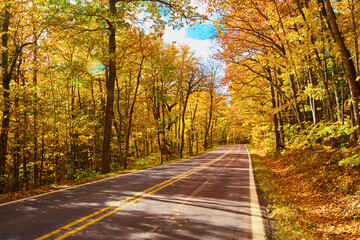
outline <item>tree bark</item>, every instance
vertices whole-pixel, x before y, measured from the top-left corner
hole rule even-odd
[[[181,131],[181,141],[179,153],[179,157],[181,158],[183,157],[183,153],[185,142],[185,118],[186,110],[188,102],[189,97],[191,92],[189,91],[191,91],[189,88],[186,94],[183,108],[182,115],[182,121],[181,126],[182,124]]]
[[[289,77],[290,84],[292,92],[293,98],[294,112],[298,123],[303,129],[303,122],[302,124],[303,119],[301,118],[301,114],[299,105],[297,101],[297,94],[294,81],[294,76],[292,73]]]
[[[38,186],[41,180],[40,178],[39,180],[39,174],[35,173],[35,169],[39,168],[38,167],[38,114],[37,110],[38,100],[37,90],[38,78],[38,44],[36,34],[36,30],[34,26],[34,38],[36,39],[34,43],[34,55],[33,62],[34,66],[33,73],[33,86],[35,90],[34,94],[34,98],[33,123],[33,152],[34,172],[34,182],[35,186]]]
[[[9,39],[8,33],[10,22],[10,13],[6,10],[5,10],[2,29],[2,49],[3,47],[2,56],[2,61],[1,65],[3,73],[3,99],[4,105],[2,121],[0,137],[0,176],[4,176],[6,167],[7,155],[8,137],[8,133],[10,121],[10,102],[9,95],[11,75],[8,71],[8,37]],[[0,179],[0,193],[4,191],[4,183]]]
[[[107,91],[107,97],[105,115],[104,133],[103,142],[102,163],[102,167],[101,172],[104,174],[110,172],[111,152],[112,127],[114,95],[114,90],[116,75],[116,29],[114,24],[111,20],[107,20],[109,28],[109,67],[107,79],[106,83]],[[109,12],[112,17],[116,15],[116,0],[109,0]]]
[[[355,68],[357,72],[358,75],[359,71],[359,41],[356,33],[357,27],[355,13],[355,6],[354,0],[352,0],[350,5],[350,0],[349,3],[349,7],[351,11],[352,29],[352,33],[354,38],[355,52]]]
[[[196,103],[193,114],[192,113],[191,119],[191,123],[189,137],[189,155],[192,156],[193,154],[193,148],[195,136],[196,129],[195,128],[195,120],[198,104],[198,100],[199,98],[197,97]]]
[[[272,85],[273,81],[271,75],[271,70],[269,69],[267,69],[267,75],[268,79],[271,83],[270,82],[271,97],[272,103],[272,107],[274,111],[273,116],[274,129],[275,137],[275,147],[276,151],[283,149],[280,136],[278,119],[277,114],[277,110],[276,112],[277,107],[276,100],[275,92],[273,84]]]
[[[204,143],[204,149],[207,150],[208,148],[208,137],[210,129],[212,119],[213,107],[213,101],[214,95],[213,90],[214,92],[213,85],[213,83],[211,83],[212,86],[210,86],[210,102],[209,117],[205,132]]]
[[[132,128],[132,119],[134,111],[135,103],[136,103],[137,95],[141,78],[143,65],[145,57],[144,56],[142,52],[142,57],[140,65],[138,74],[137,79],[134,96],[130,109],[129,114],[129,118],[125,135],[125,150],[123,162],[124,169],[127,169],[127,165],[128,165],[127,159],[129,154],[130,140],[130,136]],[[141,33],[140,36],[140,48],[142,48],[141,39]]]
[[[359,111],[359,103],[360,87],[356,79],[357,78],[356,69],[349,50],[345,45],[344,40],[339,29],[339,27],[336,21],[336,17],[333,9],[331,5],[330,0],[319,0],[323,5],[323,15],[326,17],[328,26],[335,41],[339,48],[346,75],[347,77],[352,99],[353,99],[354,103],[354,117],[356,126],[360,126]]]
[[[309,101],[312,113],[313,123],[315,125],[319,122],[318,115],[317,105],[317,100],[311,96],[309,96]],[[308,81],[310,86],[310,83],[313,87],[317,85],[316,84],[314,80],[312,68],[309,68],[308,73]]]

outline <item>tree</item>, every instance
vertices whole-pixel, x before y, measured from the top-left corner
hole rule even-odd
[[[202,88],[203,82],[204,80],[199,73],[199,66],[198,59],[195,58],[187,46],[181,46],[179,54],[179,58],[178,67],[176,68],[177,72],[177,77],[179,85],[180,98],[180,102],[182,103],[181,123],[180,144],[179,153],[179,157],[182,158],[185,145],[185,140],[186,118],[187,108],[189,101],[191,95]]]
[[[349,50],[345,45],[343,37],[341,33],[338,25],[336,21],[336,17],[333,9],[331,5],[330,0],[321,0],[322,5],[323,9],[323,15],[326,17],[328,26],[335,41],[339,49],[346,74],[348,81],[349,87],[351,94],[351,96],[354,102],[353,106],[354,108],[354,115],[356,126],[360,127],[359,103],[360,99],[359,100],[360,94],[360,88],[359,84],[357,80],[357,75],[355,66],[351,55]]]
[[[204,138],[206,126],[210,122],[207,139],[210,145],[226,138],[224,114],[225,105],[220,102],[225,100],[214,90],[211,118],[208,122],[209,108],[203,83],[205,79],[200,70],[199,61],[188,47],[175,44],[164,45],[161,34],[165,25],[182,26],[182,17],[192,21],[197,15],[187,0],[167,1],[108,1],[106,5],[100,0],[85,1],[55,0],[50,2],[34,0],[0,3],[2,14],[0,18],[2,38],[1,59],[1,76],[2,84],[0,97],[2,122],[0,137],[0,172],[1,192],[29,189],[48,184],[60,184],[111,170],[110,166],[115,169],[134,168],[155,160],[159,153],[161,162],[188,154],[197,153]],[[153,32],[145,33],[137,23],[140,11],[146,11],[143,21],[154,19]],[[116,133],[116,143],[112,133],[114,129]],[[113,162],[113,155],[118,160]]]
[[[120,2],[123,3],[121,7],[126,7],[127,5],[121,1],[117,0],[109,0],[109,7],[110,19],[106,20],[109,27],[109,65],[107,83],[107,98],[105,120],[103,147],[102,164],[102,172],[107,174],[110,170],[110,166],[111,154],[110,145],[112,137],[112,126],[113,110],[114,94],[114,90],[116,75],[116,56],[115,58],[116,50],[116,28],[114,20],[118,17],[116,7],[116,3]],[[177,20],[173,18],[177,15],[184,17],[191,17],[193,10],[190,8],[185,8],[184,4],[187,2],[183,0],[171,1],[167,2],[167,1],[156,0],[151,2],[143,1],[130,1],[133,2],[143,2],[148,4],[150,13],[156,14],[150,10],[160,11],[160,8],[154,8],[154,4],[158,4],[162,5],[170,10],[172,14],[172,21]],[[124,16],[120,16],[121,20]]]
[[[218,22],[218,36],[222,49],[217,56],[226,62],[226,79],[237,92],[231,92],[232,99],[254,98],[258,98],[258,104],[251,101],[241,103],[252,108],[251,112],[263,121],[253,120],[262,127],[254,127],[252,136],[257,143],[272,141],[275,149],[281,149],[282,145],[291,145],[291,141],[300,137],[304,131],[316,131],[308,129],[320,127],[325,121],[335,125],[337,119],[344,125],[350,124],[358,127],[358,89],[356,65],[351,59],[357,59],[358,51],[357,41],[358,37],[355,30],[357,23],[355,2],[345,1],[280,1],[276,0],[268,1],[255,0],[242,2],[209,1],[211,11],[216,11],[221,17]],[[265,86],[269,87],[269,91],[257,92]],[[268,134],[269,129],[273,129],[274,134]],[[345,114],[350,118],[347,122],[344,118]],[[254,107],[260,104],[262,108]],[[267,116],[271,116],[271,122]]]
[[[220,62],[217,62],[213,60],[210,60],[203,66],[202,71],[202,78],[206,79],[206,89],[209,95],[209,102],[210,100],[209,110],[206,128],[205,129],[204,144],[204,149],[206,150],[210,147],[209,142],[209,135],[213,118],[214,98],[216,93],[216,89],[219,79],[221,70],[221,66]]]
[[[2,48],[1,52],[2,82],[2,95],[4,104],[3,104],[1,125],[0,142],[0,173],[3,177],[5,173],[8,152],[8,140],[11,116],[10,113],[11,109],[10,88],[10,84],[15,74],[17,67],[22,64],[19,61],[24,50],[28,47],[36,43],[41,36],[48,23],[49,22],[36,20],[28,16],[27,13],[34,10],[33,4],[37,5],[36,2],[28,2],[17,5],[13,3],[5,3],[0,5],[2,16],[3,16],[1,33],[2,33],[1,44]],[[40,30],[35,33],[31,30],[35,27],[31,24],[40,24]],[[3,181],[0,180],[0,192],[3,191]],[[11,44],[8,42],[12,39]],[[43,3],[39,2],[39,6]]]

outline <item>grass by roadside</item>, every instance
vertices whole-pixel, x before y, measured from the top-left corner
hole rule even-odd
[[[119,175],[135,172],[141,170],[152,168],[158,166],[164,165],[179,161],[190,158],[189,156],[185,156],[182,158],[177,158],[161,163],[160,160],[160,156],[151,156],[146,158],[132,159],[129,164],[129,170],[123,170],[113,165],[113,169],[117,169],[108,174],[102,174],[98,173],[88,174],[90,173],[79,174],[79,176],[76,180],[64,182],[60,184],[53,184],[40,187],[32,189],[19,191],[15,192],[11,192],[0,194],[0,204],[21,199],[30,197],[41,194],[66,188],[75,186],[108,178]],[[200,150],[198,156],[203,154],[214,150],[220,147],[220,145],[206,151]],[[191,156],[192,157],[196,156]]]
[[[334,150],[323,150],[319,151],[299,150],[294,150],[273,156],[266,156],[261,152],[251,148],[251,153],[254,164],[255,173],[268,206],[269,215],[273,224],[275,239],[315,239],[360,239],[360,179],[359,168],[353,168],[346,166],[339,166],[338,162],[342,159],[341,152]]]

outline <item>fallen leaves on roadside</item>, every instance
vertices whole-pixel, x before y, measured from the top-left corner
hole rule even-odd
[[[337,161],[339,157],[337,152],[318,152],[316,153],[303,150],[297,150],[299,151],[273,157],[261,156],[258,162],[261,165],[257,171],[259,182],[269,203],[269,208],[270,216],[275,222],[276,229],[279,239],[309,239],[342,239],[360,239],[360,199],[359,195],[360,177],[357,170],[348,167],[338,166]],[[274,186],[264,186],[270,184]]]

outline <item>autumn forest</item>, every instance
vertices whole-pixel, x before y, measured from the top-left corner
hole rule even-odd
[[[199,13],[189,0],[125,0],[1,0],[0,5],[1,40],[0,139],[0,193],[66,182],[118,170],[136,169],[151,162],[164,163],[174,159],[191,156],[226,143],[251,143],[269,154],[295,148],[319,149],[324,147],[342,149],[343,157],[339,164],[357,167],[360,163],[357,141],[360,136],[359,34],[360,4],[354,0],[335,1],[325,0],[250,0],[241,1],[202,0],[208,7],[208,14]],[[216,41],[219,46],[218,52],[209,60],[199,59],[188,46],[175,43],[165,44],[162,38],[166,27],[180,28],[185,24],[199,24],[210,19],[217,28]],[[142,24],[148,21],[153,22],[151,29],[143,30]]]

